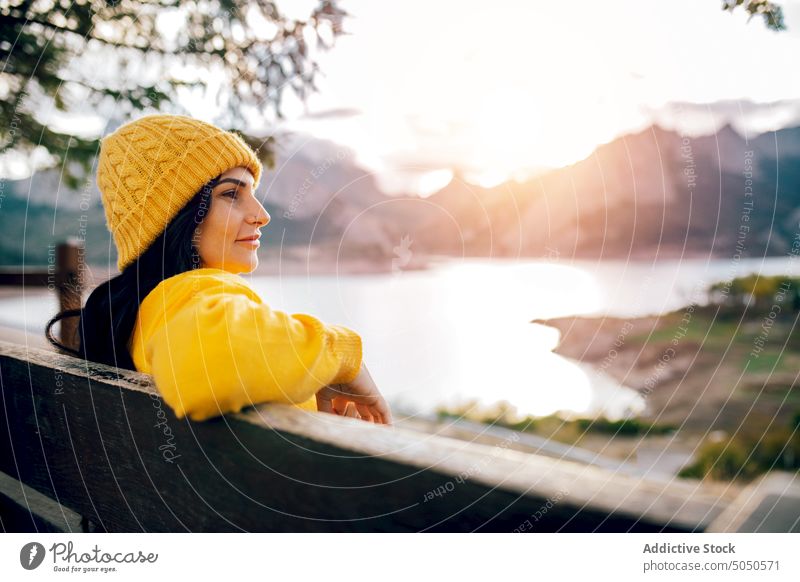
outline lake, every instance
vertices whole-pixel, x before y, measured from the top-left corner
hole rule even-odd
[[[365,362],[380,389],[395,408],[410,412],[432,412],[438,405],[457,405],[473,399],[485,405],[507,400],[522,414],[544,415],[560,410],[581,414],[605,413],[612,418],[642,411],[644,403],[637,393],[589,370],[582,365],[551,353],[558,340],[557,330],[529,323],[532,319],[584,314],[635,316],[667,312],[694,301],[704,303],[704,289],[712,283],[752,273],[796,275],[796,267],[789,258],[661,261],[656,262],[467,259],[439,258],[428,269],[376,275],[245,277],[270,306],[292,313],[310,313],[327,322],[350,326],[362,336]],[[38,292],[0,301],[0,324],[43,333],[44,325],[57,308],[56,299]]]

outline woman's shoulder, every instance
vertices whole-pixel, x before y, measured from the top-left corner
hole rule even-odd
[[[246,280],[239,275],[215,268],[200,268],[184,272],[166,279],[159,283],[148,295],[141,304],[141,308],[145,309],[155,303],[163,307],[170,307],[174,308],[204,295],[237,294],[245,295],[251,299],[260,303],[261,299],[249,285]]]
[[[159,285],[168,286],[179,286],[187,284],[206,285],[212,285],[219,284],[249,287],[245,279],[238,275],[221,269],[213,268],[196,268],[170,277],[162,281]]]

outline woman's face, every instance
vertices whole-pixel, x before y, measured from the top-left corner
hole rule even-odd
[[[258,265],[257,250],[259,246],[260,229],[270,221],[270,216],[255,196],[253,188],[254,178],[251,172],[245,167],[236,167],[222,173],[211,190],[210,209],[195,232],[196,244],[203,267],[221,269],[235,274],[252,272]]]

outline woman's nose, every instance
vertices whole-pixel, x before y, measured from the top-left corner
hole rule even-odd
[[[251,218],[253,222],[261,226],[265,226],[269,223],[271,219],[270,215],[259,201],[257,201],[257,207],[254,213]]]

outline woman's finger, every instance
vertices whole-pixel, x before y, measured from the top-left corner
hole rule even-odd
[[[325,398],[317,397],[317,407],[318,411],[332,414],[336,414],[333,407],[331,400]]]
[[[378,415],[381,417],[384,424],[392,424],[392,418],[390,410],[385,400],[381,396],[377,401],[372,407],[373,415]]]
[[[336,397],[332,399],[332,405],[334,410],[336,414],[341,415],[345,415],[346,408],[348,401],[340,397]]]
[[[348,402],[345,408],[344,412],[344,416],[360,419],[361,418],[357,410],[356,406],[354,402]]]
[[[367,407],[367,410],[372,422],[376,424],[382,424],[382,419],[380,413],[373,407]]]
[[[373,415],[370,407],[360,404],[356,403],[356,408],[362,420],[369,422],[378,422]]]
[[[394,424],[393,423],[393,419],[392,414],[390,409],[387,404],[384,411],[382,414],[383,419],[385,424],[390,425]]]

